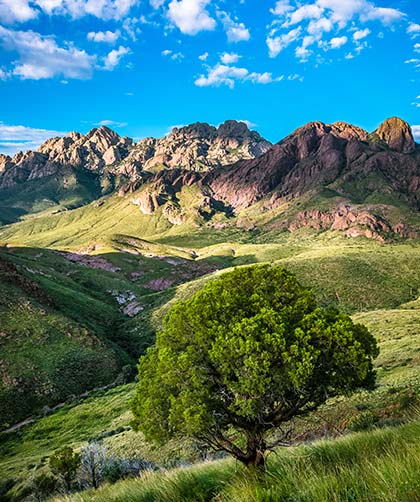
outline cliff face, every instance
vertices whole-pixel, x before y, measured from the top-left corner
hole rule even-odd
[[[374,135],[380,136],[380,141],[372,141],[372,136],[365,131],[345,123],[339,123],[328,125],[318,122],[307,124],[277,144],[265,154],[255,160],[239,162],[229,170],[212,173],[208,176],[207,181],[216,197],[227,202],[236,209],[247,207],[274,191],[281,196],[291,198],[296,197],[316,187],[330,186],[343,195],[358,197],[361,193],[394,192],[400,195],[415,209],[420,208],[420,154],[414,142],[409,125],[399,119],[392,119],[385,122]]]

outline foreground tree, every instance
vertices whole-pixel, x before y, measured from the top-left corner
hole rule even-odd
[[[75,479],[77,471],[81,461],[78,453],[74,452],[72,448],[68,446],[65,446],[54,452],[49,459],[49,463],[51,471],[62,479],[66,487],[67,491],[71,490],[72,481]]]
[[[164,331],[158,334],[155,347],[150,348],[139,364],[139,381],[132,404],[135,428],[142,431],[149,440],[160,442],[177,435],[193,437],[216,450],[224,450],[246,465],[264,469],[266,452],[274,446],[267,443],[268,434],[294,417],[304,415],[317,408],[330,397],[351,391],[359,387],[371,387],[375,381],[372,360],[378,353],[376,342],[364,326],[353,323],[349,316],[334,309],[324,309],[318,306],[312,293],[298,283],[294,275],[277,266],[259,265],[235,270],[210,283],[189,299],[175,305],[166,318]]]

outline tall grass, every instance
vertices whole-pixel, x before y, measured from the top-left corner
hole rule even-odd
[[[280,451],[269,458],[267,475],[261,481],[231,460],[207,463],[187,468],[164,472],[150,473],[138,478],[103,487],[96,491],[88,491],[58,499],[57,502],[249,502],[420,502],[420,422],[415,422],[404,426],[351,435],[337,440],[321,441],[313,444]]]

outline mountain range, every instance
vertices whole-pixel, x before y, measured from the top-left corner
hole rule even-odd
[[[245,221],[248,228],[267,229],[268,217],[261,221],[260,212],[271,214],[270,228],[290,232],[306,226],[318,231],[339,230],[350,236],[363,236],[380,240],[416,236],[419,232],[417,215],[420,205],[420,149],[414,141],[410,125],[398,118],[389,118],[372,133],[341,121],[330,125],[319,122],[310,123],[298,129],[274,146],[241,122],[227,121],[217,128],[201,122],[174,130],[162,139],[147,138],[135,143],[131,138],[123,137],[106,127],[95,128],[85,135],[73,132],[64,137],[47,140],[36,152],[17,153],[14,157],[0,155],[0,222],[7,224],[26,219],[33,214],[47,215],[80,207],[108,196],[128,197],[142,214],[153,215],[159,208],[170,226],[192,222],[196,225],[228,225],[233,221],[240,226]],[[194,200],[186,204],[182,196],[184,189],[194,190]],[[251,207],[256,208],[256,215],[252,214]]]

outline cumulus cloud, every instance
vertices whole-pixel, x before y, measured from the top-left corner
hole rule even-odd
[[[347,31],[354,31],[351,41],[353,42],[355,52],[358,53],[367,46],[367,42],[360,42],[372,32],[369,28],[364,28],[363,24],[370,22],[379,22],[385,26],[389,26],[404,19],[406,15],[399,9],[380,7],[370,0],[314,0],[304,3],[294,0],[281,0],[276,2],[274,6],[270,11],[275,17],[270,26],[266,40],[270,57],[275,57],[290,45],[295,43],[300,44],[294,49],[296,57],[302,61],[307,61],[310,56],[320,49],[324,51],[339,48],[349,42]],[[325,40],[324,35],[330,32],[334,32],[334,36],[329,42]],[[417,28],[413,27],[413,34]],[[343,31],[347,33],[339,33]]]
[[[224,53],[223,55],[222,53],[221,59],[222,63],[227,64],[237,63],[240,57],[238,54],[234,53]]]
[[[268,36],[266,41],[269,49],[269,56],[272,58],[276,57],[281,51],[289,46],[293,42],[299,39],[302,31],[301,26],[279,36],[271,37],[273,36]]]
[[[357,30],[355,33],[354,31],[353,38],[356,42],[365,38],[371,33],[370,29],[367,28],[363,30]]]
[[[407,28],[407,34],[408,34],[413,38],[415,38],[420,35],[420,24],[413,23],[409,23],[409,24]]]
[[[236,82],[244,82],[248,81],[257,84],[267,84],[283,80],[284,76],[277,77],[273,77],[272,73],[266,72],[262,73],[252,72],[245,68],[233,66],[229,66],[222,64],[217,64],[213,67],[209,67],[208,70],[207,75],[200,75],[200,77],[196,79],[195,84],[200,87],[213,86],[218,87],[224,85],[232,89],[234,88]]]
[[[224,27],[229,42],[235,43],[243,41],[248,41],[251,37],[249,29],[243,23],[233,19],[228,13],[223,11],[219,11],[218,15]]]
[[[347,36],[343,36],[341,37],[335,37],[330,40],[330,44],[331,48],[336,49],[340,48],[341,47],[346,44],[348,40]]]
[[[118,29],[114,32],[107,30],[109,31],[101,32],[102,31],[96,32],[89,32],[87,36],[88,40],[90,40],[99,43],[108,43],[112,44],[116,42],[119,38],[121,35],[121,33]]]
[[[121,19],[127,15],[133,6],[139,3],[139,0],[0,0],[0,21],[4,23],[25,22],[38,16],[41,11],[49,15],[69,15],[74,18],[81,18],[87,15],[91,15],[103,20],[117,19]]]
[[[21,150],[35,150],[44,142],[51,137],[64,136],[66,133],[58,131],[35,128],[28,127],[20,125],[8,125],[0,122],[0,153],[11,155]]]
[[[29,0],[0,0],[0,21],[7,24],[17,22],[25,22],[29,20],[37,17],[38,11],[29,6]]]
[[[210,0],[172,0],[169,5],[167,14],[170,20],[179,28],[182,33],[190,35],[195,35],[202,31],[210,31],[215,29],[216,25],[216,21],[211,17],[206,9],[207,6],[210,2]]]
[[[131,52],[129,48],[122,46],[121,46],[117,49],[115,49],[109,52],[105,58],[103,60],[104,64],[103,68],[106,70],[110,71],[114,69],[115,67],[119,65],[120,61],[123,57],[127,55]]]
[[[68,43],[65,47],[59,47],[53,37],[45,37],[33,31],[17,31],[8,29],[0,26],[0,43],[5,50],[10,51],[16,51],[19,55],[19,59],[15,61],[9,74],[25,79],[39,80],[58,76],[75,79],[84,79],[89,78],[92,74],[96,59],[96,56],[92,56]]]
[[[207,52],[204,53],[198,56],[198,59],[202,61],[206,61],[208,59],[209,53]]]

